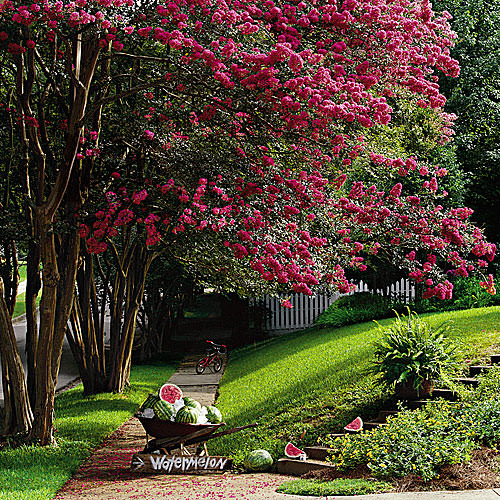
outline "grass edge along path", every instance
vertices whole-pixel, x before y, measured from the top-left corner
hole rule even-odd
[[[285,444],[289,441],[300,447],[315,444],[318,437],[330,432],[340,432],[344,426],[358,415],[365,419],[373,418],[380,408],[386,406],[391,396],[365,370],[373,353],[373,342],[379,338],[380,332],[372,321],[335,329],[314,329],[290,333],[232,351],[227,368],[220,385],[216,405],[221,411],[228,426],[237,426],[257,422],[258,426],[253,433],[238,433],[209,442],[209,449],[212,454],[232,456],[238,466],[250,450],[267,449],[275,460],[283,456]],[[452,337],[457,340],[462,358],[471,362],[484,360],[488,355],[500,350],[498,343],[500,328],[500,306],[484,308],[420,315],[436,326],[447,320],[452,321],[453,329]],[[380,325],[389,325],[394,318],[380,321]]]
[[[59,446],[46,448],[33,446],[24,446],[14,449],[5,449],[0,452],[0,475],[1,481],[0,500],[50,500],[91,453],[103,440],[130,418],[147,396],[148,392],[153,392],[173,374],[179,363],[172,361],[167,363],[133,366],[131,376],[131,386],[122,394],[102,394],[84,397],[81,385],[59,395],[56,399],[55,419],[56,435]]]
[[[284,483],[277,488],[277,493],[284,493],[292,495],[314,496],[323,497],[337,495],[348,496],[352,496],[368,494],[385,493],[393,490],[393,486],[388,482],[376,480],[354,479],[337,479],[330,481],[323,481],[312,479],[299,479]]]

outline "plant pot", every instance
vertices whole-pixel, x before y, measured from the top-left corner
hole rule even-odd
[[[422,398],[428,397],[432,392],[434,388],[434,383],[431,379],[427,379],[422,381],[421,385],[415,388],[413,382],[408,382],[401,384],[396,385],[396,396],[401,400],[416,400]]]

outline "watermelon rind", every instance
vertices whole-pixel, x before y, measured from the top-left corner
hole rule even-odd
[[[200,418],[200,411],[196,408],[189,406],[185,406],[178,410],[174,420],[179,423],[186,423],[197,424]]]
[[[159,396],[156,394],[150,393],[146,399],[141,406],[140,409],[142,411],[147,408],[153,408],[155,403],[160,400]]]
[[[153,407],[156,417],[162,420],[170,420],[174,414],[174,410],[173,405],[167,402],[162,400],[158,400]]]
[[[205,407],[204,406],[206,414],[206,418],[210,423],[215,424],[221,423],[223,419],[222,420],[222,415],[219,409],[214,406],[209,405]]]
[[[184,397],[183,399],[184,403],[185,406],[189,406],[198,409],[196,410],[201,410],[202,406],[200,403],[192,398],[188,397]]]
[[[290,442],[286,445],[285,450],[285,454],[288,458],[299,459],[300,459],[306,455],[304,451],[298,448]]]
[[[362,418],[358,417],[344,427],[345,430],[349,432],[360,432],[363,428],[363,423]]]
[[[267,450],[254,450],[247,455],[244,460],[243,464],[246,470],[250,472],[261,472],[266,471],[271,468],[273,464],[273,460],[270,454]]]
[[[183,396],[182,390],[178,386],[174,384],[168,383],[164,383],[158,391],[158,395],[160,399],[169,403],[174,404],[178,400],[180,400]]]

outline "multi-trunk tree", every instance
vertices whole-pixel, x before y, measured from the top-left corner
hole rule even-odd
[[[114,252],[118,271],[112,293],[119,293],[116,316],[133,326],[143,288],[140,284],[125,309],[117,262],[127,254],[127,246],[116,243],[128,233],[145,238],[134,247],[142,252],[135,261],[139,283],[156,252],[166,252],[215,282],[250,291],[259,281],[273,291],[284,287],[310,295],[314,287],[332,285],[345,292],[351,286],[345,276],[345,268],[364,268],[364,255],[385,248],[414,279],[425,283],[427,296],[449,297],[452,289],[444,271],[467,274],[493,257],[494,249],[470,223],[468,209],[443,210],[439,205],[441,168],[419,166],[414,158],[391,158],[370,149],[362,134],[377,124],[390,126],[391,110],[389,99],[413,99],[418,106],[431,108],[445,133],[447,129],[446,117],[439,112],[445,101],[436,82],[435,69],[457,76],[458,66],[448,53],[453,40],[446,15],[434,15],[427,1],[347,0],[343,3],[206,1],[179,0],[135,6],[132,0],[77,0],[73,2],[38,0],[25,4],[0,0],[0,69],[2,106],[8,106],[19,151],[12,167],[26,172],[26,214],[32,236],[28,257],[28,299],[33,305],[43,269],[39,327],[32,307],[28,310],[33,419],[30,435],[45,445],[53,441],[53,403],[63,339],[72,310],[82,239],[90,253]],[[387,193],[355,181],[345,185],[346,175],[361,156],[375,169],[390,170],[405,178],[414,177],[418,192],[406,193],[397,181]],[[117,332],[116,348],[120,353],[117,391],[126,380],[133,329]],[[90,211],[89,190],[102,198],[102,209]],[[470,250],[479,263],[468,260]]]

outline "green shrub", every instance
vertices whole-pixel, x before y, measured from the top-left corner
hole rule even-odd
[[[464,400],[463,411],[463,418],[469,421],[471,426],[471,430],[479,441],[488,446],[495,447],[500,446],[500,365],[496,365],[489,370],[478,377],[479,381],[479,385],[476,389],[464,393],[462,399]]]
[[[400,303],[394,302],[387,298],[380,295],[375,295],[368,292],[363,292],[347,296],[342,297],[335,301],[331,306],[318,316],[315,322],[315,326],[337,328],[348,325],[392,316],[394,310],[403,311],[405,306]]]
[[[338,479],[331,481],[327,481],[300,479],[281,484],[278,488],[276,492],[296,495],[325,496],[340,495],[344,495],[348,496],[375,493],[387,492],[393,489],[390,483],[375,480],[355,479]]]
[[[431,401],[419,410],[405,410],[388,419],[387,425],[370,431],[338,438],[327,437],[323,442],[332,449],[329,460],[340,470],[346,470],[365,463],[376,478],[400,477],[410,474],[418,475],[426,481],[438,476],[440,467],[449,464],[470,461],[471,451],[482,445],[493,447],[500,447],[500,365],[480,376],[480,382],[477,389],[464,392],[458,402],[451,402],[438,399]]]
[[[492,366],[489,370],[480,374],[477,378],[479,383],[476,389],[468,393],[468,400],[486,400],[492,398],[500,399],[500,364]]]
[[[388,327],[379,327],[383,332],[383,336],[375,345],[375,360],[369,368],[369,372],[378,375],[385,384],[392,388],[404,385],[410,385],[419,392],[422,388],[425,381],[449,381],[451,372],[458,368],[456,348],[450,339],[445,335],[449,329],[449,323],[443,323],[436,328],[431,327],[429,323],[408,309],[408,316],[397,314],[396,320]]]
[[[461,404],[436,399],[421,409],[412,411],[407,409],[396,416],[388,419],[388,425],[364,433],[326,440],[326,444],[332,448],[330,461],[340,469],[345,470],[361,464],[366,464],[375,477],[400,477],[411,474],[416,474],[426,481],[439,475],[439,468],[443,465],[468,461],[471,453],[478,445],[474,437],[474,431],[470,429],[469,423],[461,412]]]

